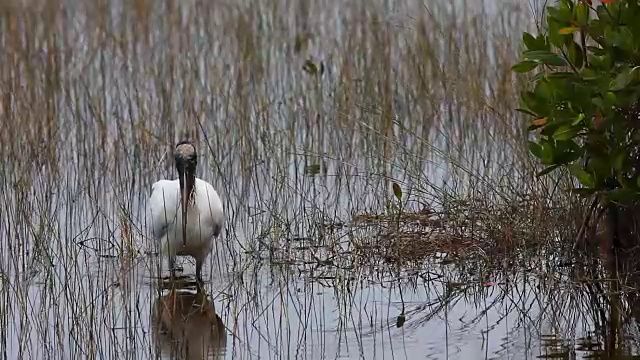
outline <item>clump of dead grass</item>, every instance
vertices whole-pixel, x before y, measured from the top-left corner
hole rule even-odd
[[[528,196],[512,202],[492,203],[487,198],[473,197],[448,201],[439,210],[425,208],[416,212],[400,212],[396,214],[361,214],[354,216],[351,226],[376,229],[377,236],[358,237],[354,244],[355,251],[365,258],[383,258],[390,263],[415,263],[446,254],[448,258],[464,261],[473,258],[480,258],[493,263],[513,263],[513,259],[520,255],[547,249],[565,250],[565,244],[571,244],[579,230],[581,212],[567,206],[551,206],[545,198]]]
[[[470,264],[487,276],[496,272],[536,267],[541,262],[554,265],[571,253],[582,223],[583,204],[578,201],[567,206],[550,203],[546,197],[530,195],[521,196],[512,201],[497,201],[488,197],[472,196],[450,200],[436,207],[424,207],[412,210],[400,210],[393,208],[383,213],[358,213],[351,218],[329,223],[317,224],[316,231],[304,236],[296,236],[280,227],[278,231],[267,234],[253,253],[257,258],[269,259],[270,263],[287,268],[295,268],[299,274],[305,274],[311,278],[341,276],[362,276],[366,278],[373,276],[380,271],[396,271],[392,269],[426,269],[435,264],[454,264],[454,268],[469,268]]]

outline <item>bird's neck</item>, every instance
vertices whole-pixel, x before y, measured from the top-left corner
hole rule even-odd
[[[186,190],[188,192],[186,195],[187,199],[185,205],[188,207],[194,203],[196,188],[196,179],[195,174],[183,174],[186,175],[184,178],[182,172],[178,175],[180,176],[178,180],[180,184],[180,193],[181,203],[184,202],[183,197],[182,191]]]
[[[193,183],[193,185],[190,190],[191,190],[189,194],[188,195],[188,205],[193,204],[195,198],[196,186],[196,179],[195,175],[189,175],[189,180],[192,185]]]

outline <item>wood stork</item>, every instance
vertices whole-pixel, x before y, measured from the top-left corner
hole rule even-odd
[[[203,263],[212,250],[213,240],[219,236],[224,224],[224,214],[220,197],[211,184],[195,176],[197,161],[197,154],[195,146],[190,141],[181,141],[175,147],[174,158],[178,176],[177,180],[159,180],[152,185],[152,192],[148,203],[151,211],[152,235],[161,247],[161,254],[167,255],[171,276],[175,277],[175,259],[177,255],[183,256],[190,255],[196,260],[196,280],[202,284],[201,272]]]

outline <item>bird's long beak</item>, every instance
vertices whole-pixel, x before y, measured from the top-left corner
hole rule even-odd
[[[181,197],[181,206],[183,223],[183,227],[182,231],[183,235],[183,246],[186,242],[186,227],[188,219],[187,218],[187,211],[190,198],[194,186],[193,179],[193,175],[188,169],[184,169],[180,171],[179,178]]]

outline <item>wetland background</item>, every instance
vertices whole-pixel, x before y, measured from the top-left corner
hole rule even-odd
[[[4,359],[131,358],[408,358],[449,359],[629,357],[637,353],[637,276],[633,262],[612,262],[590,241],[576,241],[587,205],[565,194],[571,182],[563,173],[545,180],[534,177],[540,169],[528,154],[526,120],[514,110],[527,79],[510,72],[518,58],[522,31],[533,31],[541,14],[538,4],[517,0],[405,1],[298,1],[6,0],[0,3],[0,172],[3,187],[0,211],[0,357]],[[157,252],[145,226],[146,202],[154,180],[175,177],[171,153],[175,142],[187,136],[197,142],[200,155],[198,176],[214,184],[223,199],[228,221],[205,270],[205,294],[183,289],[171,293],[159,286]],[[185,274],[194,273],[193,259],[182,259]]]

